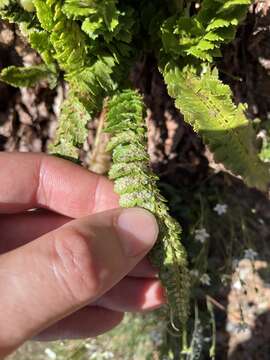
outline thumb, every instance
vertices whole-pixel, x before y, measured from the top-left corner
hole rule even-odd
[[[0,356],[11,352],[25,341],[51,325],[95,300],[110,289],[126,275],[146,254],[150,250],[157,238],[158,232],[157,222],[152,214],[142,209],[135,208],[133,209],[116,209],[72,221],[57,230],[53,231],[22,247],[0,256]]]

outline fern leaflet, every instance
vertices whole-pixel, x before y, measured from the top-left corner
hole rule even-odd
[[[7,68],[3,69],[0,75],[0,81],[3,81],[13,86],[18,87],[32,87],[38,83],[42,80],[47,80],[51,88],[55,87],[57,82],[57,78],[56,74],[49,70],[47,66],[43,64],[34,66],[26,67],[21,67],[11,66]]]

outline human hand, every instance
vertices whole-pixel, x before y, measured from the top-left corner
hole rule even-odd
[[[124,312],[131,311],[149,310],[160,306],[164,301],[163,291],[154,271],[145,256],[154,244],[158,234],[158,227],[154,216],[142,209],[118,209],[118,196],[114,194],[111,182],[105,178],[91,173],[84,169],[67,161],[43,155],[0,153],[0,325],[0,358],[4,357],[30,338],[46,340],[95,336],[112,328],[121,322]]]

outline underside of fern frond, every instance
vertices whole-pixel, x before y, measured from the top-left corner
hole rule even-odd
[[[175,66],[168,64],[164,71],[164,76],[168,89],[169,94],[175,99],[175,104],[182,112],[186,121],[201,135],[204,141],[214,153],[216,161],[222,163],[235,174],[241,176],[249,186],[258,188],[266,191],[270,178],[269,166],[262,162],[258,156],[258,152],[255,146],[255,134],[250,123],[244,115],[245,106],[241,105],[237,106],[233,104],[231,91],[229,87],[221,82],[218,77],[218,73],[216,69],[211,71],[209,67],[205,68],[203,73],[199,76],[193,71],[183,70]]]
[[[107,126],[106,131],[112,134],[112,138],[108,145],[108,150],[112,152],[113,163],[109,175],[115,182],[115,190],[120,196],[120,205],[124,207],[142,207],[150,211],[157,217],[160,227],[160,235],[158,243],[151,253],[151,259],[154,265],[159,268],[161,280],[166,288],[170,306],[174,319],[183,329],[187,321],[189,310],[189,274],[187,266],[187,259],[185,251],[181,243],[181,226],[169,215],[165,200],[161,195],[157,186],[157,178],[150,169],[149,164],[149,158],[146,148],[147,144],[146,135],[146,130],[143,117],[144,109],[142,99],[136,91],[131,90],[127,90],[112,98],[108,105]]]

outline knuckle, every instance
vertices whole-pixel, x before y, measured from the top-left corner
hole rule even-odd
[[[76,227],[67,226],[58,231],[55,232],[53,240],[53,267],[54,273],[62,288],[65,293],[72,298],[72,300],[80,303],[89,301],[98,294],[100,286],[98,278],[98,275],[91,249],[91,239],[87,239],[85,235],[79,231]]]

